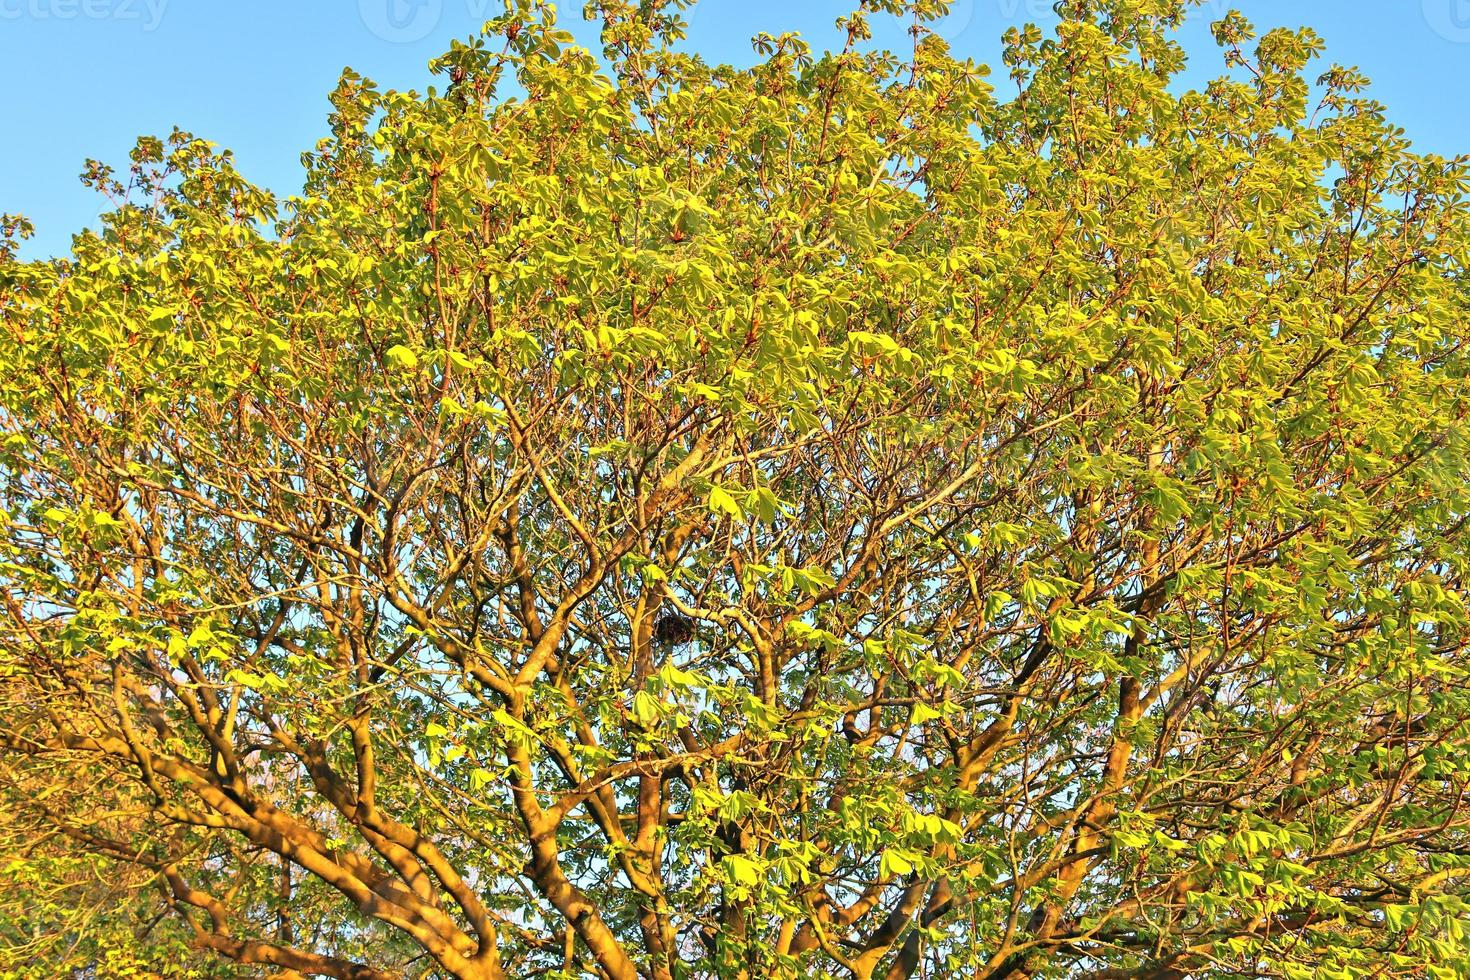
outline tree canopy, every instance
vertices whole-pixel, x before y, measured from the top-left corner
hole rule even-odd
[[[1182,82],[1184,0],[1060,0],[1056,30],[1010,30],[997,80],[925,29],[940,0],[864,0],[821,51],[794,36],[759,36],[754,67],[710,66],[682,45],[681,0],[592,0],[604,50],[579,49],[540,0],[519,0],[433,64],[443,91],[389,92],[348,70],[332,96],[331,135],[306,155],[302,192],[283,199],[246,181],[229,154],[187,133],[141,140],[123,172],[92,163],[85,177],[112,205],[64,259],[22,260],[23,218],[0,221],[0,976],[648,979],[1470,977],[1469,423],[1470,161],[1418,154],[1310,30],[1258,32],[1235,12],[1214,24],[1220,77],[1192,90]],[[912,50],[878,50],[869,18],[912,20]]]

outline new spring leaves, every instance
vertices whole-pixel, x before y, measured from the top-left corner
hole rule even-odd
[[[753,69],[710,66],[682,49],[676,5],[603,0],[598,56],[574,48],[545,5],[522,3],[435,63],[446,84],[433,94],[384,92],[349,71],[332,96],[331,137],[308,154],[302,191],[285,200],[250,185],[227,155],[186,134],[142,143],[125,175],[94,166],[88,179],[120,202],[65,262],[0,264],[4,624],[0,640],[0,806],[24,891],[0,889],[0,930],[34,967],[208,975],[223,960],[331,977],[1315,977],[1465,975],[1466,845],[1466,162],[1415,155],[1352,70],[1325,65],[1316,36],[1220,18],[1218,80],[1184,92],[1177,2],[1065,0],[1057,30],[1013,29],[997,83],[923,30],[902,57],[871,49],[868,18],[941,16],[940,3],[868,2],[816,50],[794,36],[761,37]],[[49,896],[43,929],[25,929],[38,894]]]

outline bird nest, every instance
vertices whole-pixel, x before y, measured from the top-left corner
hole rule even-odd
[[[691,620],[683,616],[675,614],[662,616],[655,624],[653,635],[656,640],[662,644],[675,647],[687,645],[692,642],[695,637],[695,625]]]

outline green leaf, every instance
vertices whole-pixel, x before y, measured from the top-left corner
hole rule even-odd
[[[418,367],[419,361],[418,356],[410,349],[401,345],[394,345],[385,352],[390,363],[404,370],[412,370]]]
[[[715,513],[723,514],[738,520],[743,520],[745,515],[743,510],[730,493],[719,487],[715,486],[710,489],[707,501],[708,508]]]
[[[653,728],[662,720],[664,708],[661,702],[647,691],[640,691],[635,695],[633,707],[633,715],[640,725],[646,728]]]
[[[762,874],[762,870],[759,864],[741,855],[730,855],[723,860],[726,878],[733,883],[744,886],[753,887],[759,885]]]
[[[911,873],[915,867],[911,855],[896,848],[889,848],[883,852],[880,864],[880,874],[885,877],[899,877]]]
[[[943,717],[942,711],[924,702],[914,704],[911,717],[911,724],[920,725]]]

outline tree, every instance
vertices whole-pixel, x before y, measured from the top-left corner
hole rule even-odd
[[[332,97],[331,137],[307,155],[303,193],[283,201],[247,183],[227,154],[185,133],[140,142],[126,175],[94,163],[86,178],[116,205],[62,260],[21,261],[11,218],[0,268],[0,552],[5,602],[0,678],[10,892],[50,896],[101,860],[123,898],[100,927],[61,916],[56,936],[97,928],[137,943],[188,941],[206,976],[530,978],[1319,977],[1470,976],[1467,636],[1468,162],[1416,154],[1347,67],[1307,80],[1321,43],[1309,30],[1257,34],[1237,13],[1216,24],[1225,73],[1199,91],[1183,91],[1180,0],[1062,0],[1053,37],[1030,25],[1006,35],[1007,97],[922,27],[944,4],[872,0],[838,23],[840,50],[817,55],[795,36],[759,37],[754,68],[711,67],[680,48],[679,2],[595,0],[604,57],[571,46],[549,6],[523,0],[437,61],[445,92],[386,93],[349,71]],[[912,53],[875,51],[869,17],[912,17]]]

